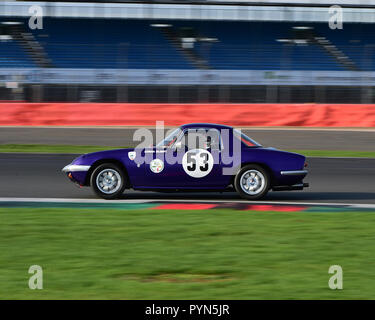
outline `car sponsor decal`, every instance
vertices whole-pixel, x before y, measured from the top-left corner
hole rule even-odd
[[[132,151],[134,152],[128,152],[128,155],[129,159],[133,161],[134,160],[136,156],[136,152]]]
[[[160,159],[153,159],[150,163],[150,170],[155,173],[159,173],[163,171],[164,167],[164,162]]]
[[[184,154],[182,161],[183,168],[186,173],[190,176],[196,178],[200,178],[204,177],[210,173],[213,167],[214,163],[213,157],[209,151],[202,149],[194,149],[190,150]]]

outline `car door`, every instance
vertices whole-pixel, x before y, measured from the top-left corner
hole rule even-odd
[[[145,164],[144,170],[145,176],[145,182],[149,188],[190,189],[224,188],[226,179],[222,177],[220,134],[218,130],[213,133],[211,129],[199,128],[193,129],[185,129],[172,146],[162,149],[152,149],[152,160]],[[215,134],[215,143],[212,143],[211,134]],[[198,137],[198,143],[194,143],[196,137]]]

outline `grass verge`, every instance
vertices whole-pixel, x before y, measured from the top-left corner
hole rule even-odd
[[[11,152],[18,153],[67,153],[80,154],[106,150],[124,148],[128,147],[98,146],[90,146],[68,145],[50,145],[28,144],[4,144],[0,146],[0,152],[7,153]],[[350,151],[320,150],[286,150],[289,151],[299,153],[309,157],[348,157],[371,158],[375,158],[375,152],[369,151]]]
[[[299,153],[304,155],[308,157],[341,157],[360,158],[375,158],[375,151],[351,151],[343,150],[339,151],[335,150],[287,150],[289,151]]]
[[[168,211],[148,209],[132,210],[82,209],[20,209],[0,208],[0,284],[0,299],[370,299],[375,299],[374,255],[373,231],[375,227],[375,212],[283,212],[262,212],[215,209],[207,211]],[[328,270],[331,265],[342,265],[344,290],[332,290],[328,288]],[[32,290],[28,289],[29,267],[36,264],[43,268],[44,290]]]
[[[114,149],[125,148],[127,147],[95,146],[91,146],[69,145],[51,145],[29,144],[4,144],[0,146],[0,152],[22,153],[65,153],[80,154]]]

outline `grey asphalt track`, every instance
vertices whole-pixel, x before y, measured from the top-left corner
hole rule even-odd
[[[354,203],[375,204],[375,159],[338,159],[308,158],[309,174],[305,181],[310,183],[311,187],[303,191],[281,192],[270,192],[265,199],[285,202],[292,201],[303,202],[330,203],[334,202],[350,204]],[[77,156],[62,154],[0,154],[0,197],[73,198],[95,199],[96,197],[89,188],[79,188],[70,182],[61,171],[62,167],[71,162]],[[223,193],[169,193],[141,192],[130,190],[125,192],[124,199],[145,199],[149,200],[178,199],[216,200],[221,199],[230,201],[240,199],[236,193],[229,192]]]
[[[297,128],[279,129],[253,128],[255,129],[243,129],[244,132],[263,145],[274,147],[281,149],[300,150],[340,150],[371,151],[375,151],[375,130],[362,131],[339,129],[330,129],[326,130]],[[136,129],[120,127],[116,128],[74,128],[54,127],[50,128],[42,127],[0,127],[0,149],[2,144],[52,144],[85,145],[122,146],[134,146],[138,143],[133,141],[133,134]]]

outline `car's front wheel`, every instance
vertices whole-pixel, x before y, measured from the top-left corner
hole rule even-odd
[[[234,181],[234,185],[236,190],[242,198],[250,200],[256,200],[264,197],[267,193],[270,187],[270,178],[268,173],[265,169],[258,165],[250,165],[245,166],[239,171],[235,177]]]
[[[121,196],[124,191],[126,186],[125,181],[125,175],[123,171],[119,167],[114,164],[110,163],[106,163],[97,167],[92,173],[90,182],[92,188],[96,195],[102,198],[107,199],[115,199]]]

